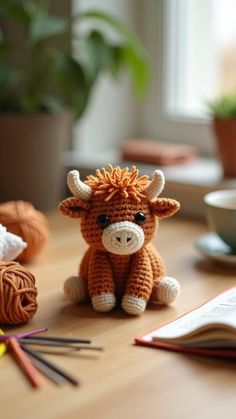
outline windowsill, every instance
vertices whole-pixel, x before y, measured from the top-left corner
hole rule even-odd
[[[180,215],[202,218],[204,215],[204,207],[203,198],[205,194],[211,191],[222,189],[231,189],[236,188],[236,179],[226,179],[222,178],[222,173],[220,165],[215,159],[205,158],[198,158],[190,163],[182,165],[171,166],[165,167],[161,167],[165,175],[166,183],[164,195],[172,197],[178,200],[181,204],[181,208]],[[105,166],[109,163],[114,165],[118,164],[123,166],[135,164],[139,169],[142,174],[146,174],[150,176],[156,167],[152,165],[122,161],[117,152],[109,150],[105,152],[93,154],[82,154],[76,151],[67,152],[64,157],[64,164],[67,171],[73,169],[79,169],[82,179],[93,172],[96,168]]]

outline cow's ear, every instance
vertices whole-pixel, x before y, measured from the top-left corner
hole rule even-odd
[[[70,197],[62,201],[59,205],[59,209],[62,213],[63,214],[72,218],[79,218],[85,216],[90,207],[90,203],[86,201],[81,200],[74,197]]]
[[[179,202],[173,199],[165,198],[158,198],[150,202],[150,207],[152,212],[159,218],[164,218],[169,217],[179,210],[180,206]]]

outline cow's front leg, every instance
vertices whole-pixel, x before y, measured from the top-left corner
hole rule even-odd
[[[90,260],[88,274],[88,288],[94,310],[100,312],[107,312],[113,309],[116,303],[114,292],[115,289],[113,279],[111,266],[109,260],[105,252],[99,251],[95,251]]]
[[[151,293],[153,284],[153,277],[151,265],[149,255],[145,249],[141,249],[140,251],[135,254],[133,258],[131,271],[128,280],[124,296],[122,300],[122,307],[128,314],[137,315],[141,314],[145,309]]]

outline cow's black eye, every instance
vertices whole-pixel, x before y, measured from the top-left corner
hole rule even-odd
[[[142,212],[138,212],[135,216],[135,221],[138,225],[142,225],[146,223],[146,217]]]
[[[108,215],[104,214],[101,214],[97,217],[96,222],[100,228],[101,227],[103,229],[107,227],[110,223],[110,219]]]

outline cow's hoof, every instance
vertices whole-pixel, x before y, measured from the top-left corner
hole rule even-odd
[[[146,305],[147,304],[145,300],[136,296],[130,295],[124,295],[123,299],[122,300],[122,307],[126,313],[133,315],[139,315],[143,313],[145,311]]]
[[[87,285],[84,280],[77,276],[72,276],[67,279],[64,284],[64,292],[66,299],[72,303],[81,303],[85,301],[87,299],[88,293],[87,289]]]
[[[112,310],[115,307],[116,303],[116,299],[114,294],[110,293],[103,293],[98,295],[97,295],[92,298],[92,304],[95,311],[100,312],[108,312]]]
[[[164,277],[160,282],[157,288],[157,292],[156,295],[157,301],[163,304],[169,304],[173,302],[178,296],[180,293],[180,285],[177,280],[171,277]]]

